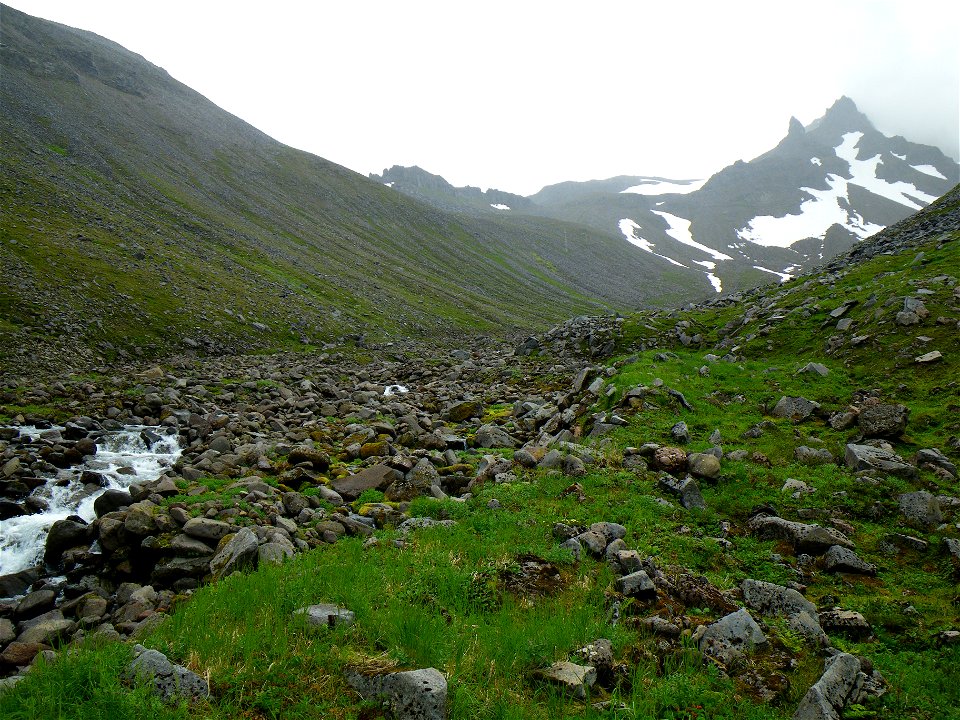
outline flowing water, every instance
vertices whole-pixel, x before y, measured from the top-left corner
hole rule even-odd
[[[49,476],[46,483],[30,494],[48,503],[46,511],[0,521],[0,575],[13,573],[41,563],[47,534],[54,522],[75,514],[89,522],[95,518],[94,501],[108,489],[123,489],[135,482],[142,483],[154,480],[179,457],[182,450],[176,431],[163,427],[129,426],[121,430],[108,432],[98,438],[96,454],[86,458],[84,463]],[[41,437],[59,438],[57,430],[18,427],[21,437],[28,436],[36,440]],[[83,471],[99,473],[104,479],[104,487],[81,483]]]

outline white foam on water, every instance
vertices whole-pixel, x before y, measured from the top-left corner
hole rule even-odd
[[[60,471],[30,494],[47,502],[48,509],[43,512],[0,521],[0,575],[12,573],[37,565],[42,559],[48,531],[54,523],[71,515],[77,515],[89,522],[95,518],[94,501],[108,489],[124,489],[134,482],[148,482],[156,479],[177,460],[182,451],[178,435],[167,428],[139,426],[131,426],[119,431],[110,431],[97,440],[97,451],[80,465]],[[34,439],[58,436],[60,428],[41,430],[31,427],[19,427],[20,434]],[[79,479],[85,470],[100,473],[105,479],[106,487],[84,485]],[[146,430],[160,437],[150,447],[144,438]]]
[[[402,385],[397,384],[393,384],[387,386],[384,391],[384,396],[388,397],[397,394],[405,394],[409,392],[408,388]]]

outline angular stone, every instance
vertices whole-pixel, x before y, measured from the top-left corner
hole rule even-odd
[[[640,570],[618,578],[615,582],[615,587],[617,591],[628,597],[636,597],[646,599],[656,597],[656,587],[645,571]]]
[[[210,573],[214,580],[218,580],[237,570],[255,567],[258,560],[258,540],[256,535],[249,527],[243,527],[234,534],[213,557],[210,562]]]
[[[238,528],[225,522],[213,520],[208,518],[190,518],[183,527],[183,532],[189,536],[203,540],[207,540],[218,541],[228,534],[235,532]]]
[[[902,404],[879,404],[867,406],[861,409],[857,421],[859,427],[865,438],[896,438],[902,435],[906,427],[910,410]]]
[[[597,672],[593,666],[587,665],[579,665],[568,662],[557,662],[547,668],[537,671],[536,675],[543,680],[559,687],[579,699],[585,699],[587,689],[596,682]]]
[[[748,528],[762,539],[775,539],[786,540],[792,543],[798,552],[803,552],[813,555],[821,555],[834,545],[853,548],[853,543],[840,532],[831,528],[825,528],[816,524],[808,524],[785,520],[776,516],[766,515],[757,515],[748,521]]]
[[[141,678],[150,682],[155,692],[165,700],[204,698],[209,696],[209,686],[203,678],[180,665],[174,664],[160,652],[138,645],[134,646],[134,658],[127,668],[127,676],[132,679]]]
[[[664,474],[659,477],[657,485],[663,491],[674,495],[680,499],[681,505],[688,509],[705,509],[706,505],[701,493],[698,485],[694,479],[690,477],[685,478],[681,480],[669,475]]]
[[[940,351],[931,351],[915,358],[915,362],[919,364],[926,364],[936,362],[942,360],[943,356]]]
[[[816,614],[817,608],[813,603],[801,595],[798,591],[772,583],[750,579],[745,579],[741,585],[744,601],[748,607],[757,611],[764,615],[791,615],[801,612]]]
[[[331,482],[331,488],[344,498],[351,501],[356,499],[365,491],[371,489],[383,491],[398,478],[399,473],[389,466],[380,464],[365,469],[355,474],[340,478]]]
[[[828,632],[838,632],[854,638],[865,638],[872,635],[872,628],[863,615],[858,612],[835,609],[818,613],[818,619],[822,628]]]
[[[793,716],[793,720],[840,720],[842,710],[848,703],[856,700],[864,680],[860,662],[856,657],[846,653],[840,653],[826,660],[825,671],[815,684],[805,694]]]
[[[911,526],[923,529],[933,529],[943,522],[943,515],[938,499],[927,491],[917,491],[919,492],[906,493],[899,496],[898,501],[900,510],[906,521]]]
[[[861,574],[871,576],[876,575],[877,569],[875,565],[866,562],[859,558],[852,550],[835,545],[828,549],[824,556],[824,566],[827,572]]]
[[[456,403],[449,407],[444,414],[445,419],[450,421],[459,423],[473,417],[478,417],[483,414],[483,403],[479,401],[465,401]]]
[[[577,536],[576,539],[589,553],[595,556],[601,556],[604,554],[607,544],[606,536],[600,533],[591,531],[587,531]]]
[[[781,418],[788,418],[796,422],[802,421],[807,419],[820,409],[820,404],[801,397],[782,396],[770,413],[772,417]]]
[[[365,699],[384,700],[397,720],[445,720],[447,715],[447,682],[441,673],[434,668],[423,669],[377,675],[365,675],[355,672],[347,672],[347,680]]]
[[[845,452],[845,462],[848,468],[854,471],[872,470],[879,471],[902,478],[911,479],[917,477],[917,469],[904,461],[901,457],[889,451],[867,445],[847,444]]]
[[[515,438],[498,426],[491,424],[486,424],[477,429],[475,436],[475,442],[477,447],[486,448],[515,448],[518,444]]]

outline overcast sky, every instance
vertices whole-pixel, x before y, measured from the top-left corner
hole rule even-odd
[[[128,0],[10,0],[11,5],[28,13],[101,34],[137,52],[220,105],[285,143],[307,150],[365,174],[393,165],[418,165],[453,182],[531,194],[549,183],[627,175],[655,175],[678,179],[705,177],[738,159],[750,159],[772,147],[785,135],[791,114],[808,124],[844,93],[852,97],[881,131],[936,145],[956,159],[960,140],[960,3],[953,0],[716,1],[669,0],[624,2],[540,0],[445,2],[339,0],[335,2],[171,0],[143,3]]]

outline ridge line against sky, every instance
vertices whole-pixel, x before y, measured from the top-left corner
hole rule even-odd
[[[531,1],[470,4],[358,0],[352,3],[174,1],[147,5],[111,0],[13,0],[11,6],[27,13],[97,33],[140,54],[198,92],[277,139],[365,174],[396,165],[417,165],[458,185],[488,186],[527,195],[555,182],[644,174],[679,179],[703,178],[740,159],[749,160],[774,146],[785,135],[791,115],[807,125],[843,94],[850,95],[881,132],[936,146],[957,159],[960,126],[960,3],[937,0],[812,0],[802,5],[741,0],[722,3],[688,0],[671,3]]]

